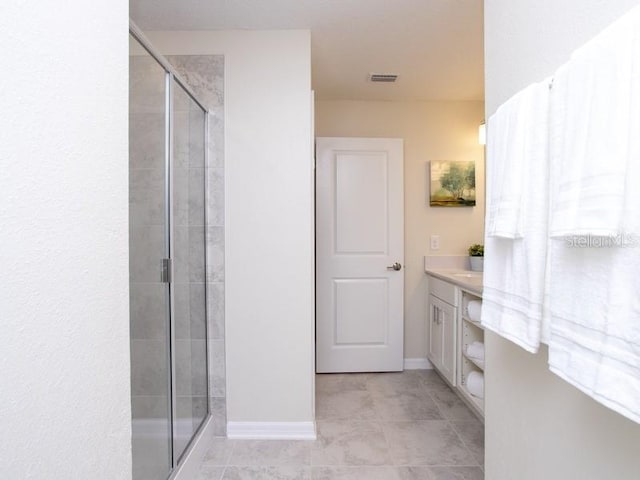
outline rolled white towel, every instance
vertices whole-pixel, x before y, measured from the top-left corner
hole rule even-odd
[[[475,341],[466,346],[466,353],[468,357],[479,360],[484,360],[485,352],[484,343]]]
[[[468,303],[467,308],[469,319],[475,322],[480,322],[481,318],[482,301],[477,300],[473,300]]]
[[[484,374],[473,370],[467,377],[466,382],[467,390],[474,396],[480,398],[484,398]]]

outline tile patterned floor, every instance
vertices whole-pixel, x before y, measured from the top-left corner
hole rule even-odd
[[[337,479],[360,480],[483,480],[484,426],[433,370],[413,370],[399,373],[316,375],[316,415],[318,439],[314,441],[243,440],[215,439],[203,461],[198,480],[330,480]]]

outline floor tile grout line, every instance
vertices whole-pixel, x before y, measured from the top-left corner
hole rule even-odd
[[[236,448],[238,444],[238,440],[231,440],[231,446],[230,451],[226,459],[225,466],[225,471],[226,469],[226,465],[227,467],[230,463]]]
[[[376,417],[376,420],[381,421],[382,417],[380,413],[379,407],[377,402],[376,401],[376,396],[375,392],[374,392],[368,388],[366,390],[367,392],[370,396],[373,403],[373,406]]]
[[[380,422],[380,428],[382,432],[385,443],[387,446],[387,451],[389,460],[391,461],[394,466],[396,463],[396,459],[393,453],[393,450],[386,431],[384,424],[384,422]]]
[[[424,418],[402,419],[384,418],[380,413],[378,407],[375,406],[375,400],[376,396],[380,396],[384,397],[386,395],[382,392],[374,391],[372,389],[371,394],[374,398],[374,407],[376,410],[377,415],[380,421],[405,421],[438,420],[446,420],[447,418],[437,404],[434,399],[430,394],[427,387],[425,382],[420,378],[418,376],[418,381],[414,385],[418,387],[417,389],[420,393],[425,394],[432,402],[436,407],[438,414],[443,418]]]
[[[455,427],[453,423],[453,421],[449,421],[449,422],[451,428],[455,434],[459,439],[465,448],[471,455],[471,457],[475,460],[478,465],[476,466],[481,466],[475,454],[471,450],[468,446],[467,444],[462,437],[462,436]]]
[[[445,420],[450,420],[444,411],[444,409],[440,406],[440,402],[433,396],[428,388],[426,388],[427,394],[434,404],[438,410],[440,414]]]

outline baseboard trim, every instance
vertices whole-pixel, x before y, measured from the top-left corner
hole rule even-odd
[[[300,440],[316,440],[316,433],[315,422],[235,422],[229,421],[227,424],[227,437],[231,439],[277,439]]]
[[[433,369],[433,366],[429,360],[425,357],[426,358],[404,358],[404,370],[416,370],[429,369]]]

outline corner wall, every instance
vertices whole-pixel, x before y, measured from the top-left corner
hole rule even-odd
[[[3,478],[48,478],[126,480],[132,476],[129,337],[128,204],[128,2],[123,0],[69,1],[62,8],[55,2],[3,2],[0,12],[4,72],[0,97],[2,112],[0,119],[0,226],[0,310],[2,329],[0,335],[1,423],[0,460]]]
[[[565,479],[600,480],[606,478],[621,480],[636,480],[640,474],[640,458],[637,453],[640,442],[640,426],[605,408],[547,370],[547,348],[533,356],[498,335],[486,333],[486,459],[485,464],[486,478],[493,480],[558,480]],[[488,117],[509,97],[532,82],[544,79],[569,58],[571,52],[636,4],[638,0],[579,0],[523,2],[508,0],[485,0],[485,59],[486,111]]]
[[[163,55],[225,55],[225,327],[227,386],[227,417],[229,422],[248,422],[254,424],[265,422],[303,422],[309,426],[314,420],[313,401],[314,397],[313,238],[313,200],[311,132],[312,113],[310,75],[310,35],[308,31],[287,31],[145,32],[153,44]]]
[[[405,359],[426,359],[425,303],[426,277],[424,270],[424,255],[466,255],[466,248],[473,243],[482,243],[484,216],[484,161],[483,148],[478,142],[478,128],[484,117],[483,103],[478,101],[389,102],[385,101],[339,101],[317,100],[316,105],[316,136],[361,137],[391,137],[404,138],[405,253],[404,265],[405,285]],[[477,203],[476,207],[460,208],[430,207],[427,202],[428,190],[428,162],[434,160],[476,160]],[[440,250],[429,251],[431,234],[440,235]]]

